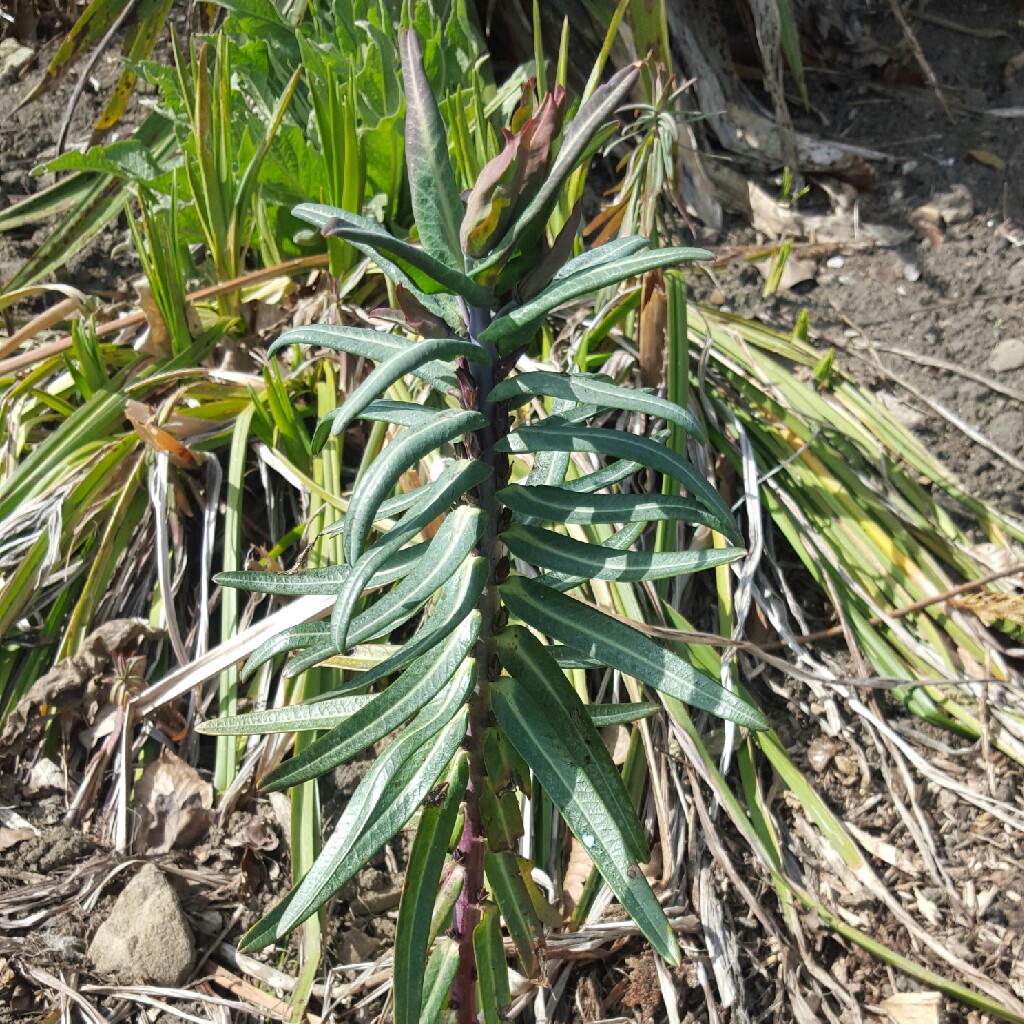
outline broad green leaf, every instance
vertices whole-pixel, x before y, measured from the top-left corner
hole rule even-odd
[[[470,362],[487,364],[491,360],[485,349],[471,342],[457,339],[428,339],[407,348],[376,367],[368,376],[348,397],[341,407],[319,423],[313,438],[313,452],[318,453],[331,435],[341,434],[360,414],[365,408],[382,395],[396,382],[422,365],[437,360],[452,360],[460,356]]]
[[[626,524],[623,529],[616,532],[598,547],[606,550],[610,553],[619,553],[630,550],[646,529],[646,524],[642,523]],[[591,577],[587,575],[569,574],[549,570],[542,577],[543,584],[564,593],[590,581]]]
[[[254,712],[208,720],[197,724],[197,731],[205,735],[238,735],[247,736],[332,729],[350,718],[374,699],[372,694],[331,698],[315,702],[291,705]]]
[[[419,427],[407,429],[385,447],[356,484],[345,519],[344,538],[346,561],[354,565],[359,560],[372,524],[382,501],[392,492],[402,474],[424,457],[442,445],[486,425],[486,419],[477,412],[446,410],[438,413],[434,420]]]
[[[684,702],[741,725],[757,730],[768,728],[762,713],[670,651],[664,650],[638,630],[587,605],[569,598],[542,584],[514,575],[499,590],[508,609],[525,622],[549,636]]]
[[[463,215],[463,205],[448,154],[446,129],[424,69],[418,37],[414,31],[407,30],[400,33],[399,44],[406,98],[405,141],[409,183],[415,222],[425,250],[436,259],[457,270],[463,264],[459,244],[459,228]]]
[[[488,846],[484,855],[485,877],[492,896],[500,910],[519,957],[523,970],[527,977],[534,979],[539,977],[542,965],[539,953],[543,943],[543,932],[542,925],[534,909],[519,869],[519,859],[513,850],[494,853]]]
[[[448,1004],[448,998],[460,963],[460,948],[457,942],[445,936],[434,946],[424,975],[422,1008],[419,1018],[419,1024],[437,1024],[442,1020]]]
[[[244,953],[262,949],[287,933],[315,912],[374,856],[409,820],[445,770],[464,739],[467,727],[467,711],[452,712],[445,701],[444,722],[424,719],[425,725],[417,725],[424,712],[378,760],[356,790],[335,830],[309,873],[275,908],[246,933],[239,947]],[[390,759],[388,753],[404,741],[408,732],[408,742]]]
[[[435,897],[440,887],[441,874],[448,852],[448,846],[458,815],[468,779],[468,756],[464,753],[457,757],[446,777],[441,799],[427,803],[420,817],[407,867],[394,944],[394,1024],[417,1024],[420,1018]]]
[[[377,253],[387,253],[394,258],[419,291],[428,296],[443,292],[451,292],[463,297],[473,306],[490,308],[494,300],[491,292],[463,273],[436,259],[423,249],[396,238],[381,228],[368,229],[349,223],[350,215],[347,213],[324,225],[321,232],[327,237],[340,237],[359,247],[364,247]]]
[[[429,598],[453,576],[472,552],[484,530],[486,517],[482,510],[466,506],[461,506],[447,517],[430,543],[427,553],[401,583],[352,620],[358,594],[347,586],[338,596],[331,622],[332,638],[338,650],[343,651],[353,644],[362,643],[387,633],[416,613]],[[354,570],[352,578],[356,582],[360,574]],[[375,555],[372,548],[365,558]]]
[[[370,329],[346,327],[331,325],[310,325],[285,331],[268,349],[268,356],[273,355],[289,345],[318,346],[383,363],[402,352],[414,347],[418,344],[399,335],[392,335]],[[458,393],[458,382],[453,369],[441,362],[423,364],[414,370],[413,374],[443,393]]]
[[[384,400],[378,400],[372,402],[361,411],[360,418],[367,421],[386,422],[403,426],[417,426],[436,415],[438,410],[412,402]]]
[[[500,439],[496,446],[499,451],[518,453],[552,451],[577,451],[606,455],[641,463],[677,480],[710,512],[726,523],[732,523],[731,511],[712,486],[684,459],[661,443],[642,436],[607,428],[566,426],[546,423],[540,426],[523,427]],[[739,539],[735,526],[726,534],[732,539]]]
[[[716,548],[662,553],[617,551],[601,545],[585,543],[546,529],[515,524],[501,534],[502,541],[513,555],[535,565],[558,573],[585,578],[629,582],[662,579],[699,571],[736,560],[745,553],[739,548]]]
[[[630,855],[638,861],[646,861],[650,855],[646,839],[620,774],[576,691],[540,642],[529,630],[518,626],[510,626],[496,638],[498,656],[504,668],[530,696],[533,703],[562,737],[564,746],[572,763],[587,774],[589,783],[617,828]]]
[[[623,387],[597,377],[578,374],[561,374],[544,371],[530,371],[507,378],[492,389],[488,399],[492,402],[505,402],[514,407],[524,404],[537,395],[595,405],[602,409],[626,410],[664,419],[698,438],[703,437],[700,425],[692,413],[672,402],[642,390]]]
[[[504,1024],[508,1007],[511,1000],[508,983],[508,969],[504,954],[499,914],[493,904],[485,903],[482,909],[480,922],[473,931],[473,943],[477,981],[478,1004],[482,1012],[484,1024]]]
[[[509,678],[503,678],[491,686],[492,706],[497,720],[536,774],[537,778],[620,902],[658,952],[671,964],[679,964],[680,956],[672,929],[613,816],[592,784],[587,770],[577,765],[565,743],[564,731],[546,715],[542,706],[536,703],[528,691]]]
[[[399,727],[432,701],[459,672],[469,672],[471,664],[466,659],[479,632],[480,617],[478,611],[442,644],[414,662],[397,680],[374,697],[371,702],[315,740],[260,781],[260,788],[271,791],[287,789],[323,775],[349,760]]]
[[[641,253],[604,265],[592,267],[567,278],[555,281],[547,288],[528,302],[495,319],[479,336],[481,341],[495,345],[500,353],[506,353],[530,338],[546,316],[556,308],[568,302],[652,270],[674,265],[686,261],[709,259],[713,255],[706,250],[684,247],[667,247]]]
[[[565,487],[511,485],[497,492],[498,500],[519,515],[532,517],[537,520],[583,525],[643,522],[647,523],[669,520],[697,523],[724,533],[733,526],[710,515],[692,499],[669,495],[643,494],[616,494],[585,496],[581,493],[570,491]]]
[[[596,728],[603,728],[608,726],[623,725],[651,717],[658,713],[661,709],[658,705],[646,702],[593,705],[585,705],[586,712],[591,721]]]

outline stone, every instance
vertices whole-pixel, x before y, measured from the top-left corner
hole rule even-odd
[[[996,372],[1010,372],[1024,367],[1024,339],[1010,338],[999,342],[993,349],[989,359],[989,367]]]
[[[17,79],[21,73],[35,57],[35,51],[11,38],[0,39],[0,82],[5,82]]]
[[[1024,412],[1018,409],[1008,409],[996,415],[989,424],[985,432],[994,443],[1005,450],[1014,454],[1024,449]]]
[[[100,926],[89,947],[88,955],[97,972],[126,983],[176,987],[185,982],[191,973],[195,957],[194,940],[176,892],[164,874],[154,864],[145,864],[117,899],[107,919]]]
[[[845,265],[845,258],[841,255],[833,255],[826,260],[826,265],[829,269],[836,270],[842,269]]]

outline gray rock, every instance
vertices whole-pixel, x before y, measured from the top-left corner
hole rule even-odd
[[[1010,409],[997,414],[990,423],[986,431],[990,439],[1003,449],[1012,453],[1016,453],[1024,449],[1024,413],[1016,409]]]
[[[996,345],[989,358],[989,367],[996,372],[1010,372],[1024,367],[1024,339],[1011,338],[1003,340]]]
[[[161,986],[178,986],[186,980],[191,972],[195,956],[194,941],[176,892],[163,873],[152,864],[146,864],[118,897],[107,920],[100,926],[89,948],[88,955],[98,973],[114,977],[126,983],[148,983]]]

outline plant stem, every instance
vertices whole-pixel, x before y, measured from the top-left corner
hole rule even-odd
[[[473,933],[480,920],[482,902],[486,897],[483,868],[485,840],[479,797],[487,784],[484,757],[484,738],[491,716],[490,685],[500,673],[494,638],[504,627],[498,590],[506,552],[499,535],[501,507],[495,496],[497,489],[507,482],[508,458],[495,450],[497,440],[507,432],[507,406],[490,404],[488,396],[495,383],[494,372],[498,354],[491,348],[492,364],[477,372],[476,406],[488,423],[476,434],[480,447],[478,457],[493,471],[478,489],[479,506],[486,514],[486,524],[477,551],[488,563],[488,581],[480,602],[481,628],[475,651],[478,670],[477,686],[469,702],[469,725],[465,742],[469,757],[469,778],[466,793],[463,831],[456,849],[456,858],[462,863],[465,874],[464,882],[453,912],[453,933],[459,944],[459,966],[450,992],[449,1006],[456,1011],[459,1024],[477,1024],[476,993],[476,969]],[[490,311],[471,306],[469,313],[470,335],[474,340],[490,320]]]

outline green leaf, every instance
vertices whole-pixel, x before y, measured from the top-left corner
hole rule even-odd
[[[643,633],[589,606],[560,594],[540,583],[513,575],[499,590],[508,609],[527,623],[551,637],[686,703],[723,718],[756,730],[768,728],[762,713],[674,654],[661,648]]]
[[[382,363],[419,344],[398,335],[391,335],[375,330],[327,325],[311,325],[284,332],[268,349],[268,357],[291,345],[317,346],[353,355]],[[458,393],[458,382],[453,369],[441,362],[422,364],[413,370],[413,374],[443,393]]]
[[[552,451],[576,451],[607,455],[641,463],[679,481],[708,511],[722,520],[723,524],[733,522],[730,510],[712,486],[686,460],[660,443],[642,436],[607,428],[566,426],[547,422],[540,426],[523,427],[500,439],[496,446],[498,451],[518,453]],[[737,530],[735,526],[726,534],[732,539],[739,539]]]
[[[631,549],[646,529],[646,524],[642,523],[627,524],[622,530],[619,530],[597,547],[608,552],[620,553]],[[550,570],[542,578],[542,582],[546,585],[564,593],[590,581],[591,577],[586,575],[567,574]]]
[[[658,713],[661,709],[658,705],[646,702],[637,702],[605,705],[585,705],[586,712],[591,721],[596,728],[603,728],[608,726],[623,725],[651,717]]]
[[[338,565],[293,572],[248,571],[222,572],[213,578],[217,585],[277,596],[325,596],[336,595],[351,574],[351,565]],[[405,576],[424,552],[426,545],[416,545],[395,552],[371,577],[366,584],[366,589],[374,589],[388,585]]]
[[[554,274],[553,281],[560,281],[580,272],[609,264],[614,261],[630,257],[650,247],[650,240],[644,236],[632,235],[613,239],[602,245],[592,248],[569,260]]]
[[[361,248],[365,248],[378,254],[375,258],[379,265],[379,253],[386,253],[392,256],[417,289],[428,296],[441,292],[450,292],[462,296],[472,305],[489,309],[494,300],[491,292],[463,273],[436,259],[423,249],[396,238],[381,228],[368,229],[349,223],[351,215],[346,212],[323,226],[322,233],[325,237],[340,237]]]
[[[626,410],[664,419],[675,424],[699,439],[703,439],[703,432],[693,414],[672,402],[642,390],[622,387],[601,378],[583,374],[561,374],[544,371],[530,371],[507,378],[492,389],[488,398],[492,403],[505,402],[514,408],[528,402],[532,396],[540,395],[575,402],[592,404],[602,409]]]
[[[440,940],[435,946],[428,962],[424,978],[422,1010],[419,1017],[419,1024],[437,1024],[441,1020],[447,1006],[449,994],[458,969],[460,958],[460,948],[458,943],[447,937]]]
[[[416,658],[430,650],[444,639],[475,609],[487,580],[488,572],[486,561],[478,556],[466,562],[453,579],[452,583],[441,591],[429,620],[399,651],[359,676],[359,685],[366,686],[403,668]],[[316,648],[288,663],[283,670],[284,677],[289,678],[339,653],[328,637]]]
[[[455,760],[443,784],[444,791],[440,800],[428,802],[420,817],[406,871],[394,946],[394,1024],[416,1024],[420,1019],[435,894],[439,891],[442,871],[468,779],[468,759],[464,752]]]
[[[332,698],[311,703],[297,704],[239,715],[227,716],[198,723],[196,728],[203,735],[237,735],[248,736],[331,729],[348,720],[375,698],[371,695],[358,695]]]
[[[421,405],[414,402],[383,400],[375,400],[365,407],[360,414],[361,419],[373,422],[385,422],[402,426],[417,426],[436,416],[438,410]]]
[[[486,350],[473,342],[456,339],[428,339],[407,348],[377,366],[332,415],[320,421],[313,438],[313,452],[318,453],[331,435],[339,435],[361,414],[364,409],[387,391],[394,383],[424,364],[437,360],[451,360],[461,356],[470,362],[488,364],[491,360]]]
[[[482,1012],[484,1024],[505,1024],[507,1009],[511,1000],[508,983],[508,969],[504,954],[499,915],[493,904],[485,904],[482,910],[480,922],[473,931],[473,942],[477,981],[478,1002]]]
[[[441,295],[429,295],[416,285],[405,269],[390,260],[374,247],[362,241],[350,239],[351,244],[361,253],[375,263],[389,280],[408,289],[415,298],[433,314],[442,318],[453,330],[462,331],[465,325],[455,296]],[[292,210],[294,216],[322,230],[343,216],[347,222],[371,234],[382,230],[376,222],[352,212],[321,204],[303,203]]]
[[[369,747],[403,724],[434,699],[459,671],[470,652],[479,632],[480,612],[475,612],[447,640],[417,660],[395,681],[354,714],[332,728],[325,724],[319,727],[331,729],[259,782],[260,787],[267,791],[282,790],[322,776]],[[315,710],[318,704],[309,706]]]
[[[558,573],[585,578],[629,582],[662,579],[699,571],[736,560],[745,553],[739,548],[718,548],[661,553],[618,551],[599,545],[585,543],[546,529],[515,524],[501,534],[502,541],[513,555],[535,565]]]
[[[502,914],[526,976],[532,979],[539,978],[541,970],[540,949],[543,943],[543,928],[531,901],[520,871],[520,860],[512,850],[495,853],[488,846],[484,855],[485,878],[490,891]]]
[[[264,664],[279,654],[295,649],[303,649],[322,644],[325,640],[329,640],[329,625],[325,622],[314,621],[303,623],[284,629],[260,645],[250,656],[241,670],[240,677],[243,681],[247,679]]]
[[[679,964],[680,956],[673,932],[612,813],[604,806],[600,795],[592,784],[587,770],[577,765],[565,743],[564,731],[550,719],[527,691],[510,678],[503,678],[491,686],[492,706],[498,722],[530,765],[542,785],[620,902],[658,952],[671,964]]]
[[[339,651],[345,651],[349,646],[380,637],[414,615],[433,594],[447,583],[469,557],[484,531],[487,516],[481,509],[461,506],[447,517],[432,540],[427,554],[401,583],[359,615],[348,625],[356,601],[351,592],[339,595],[331,622],[332,638]]]
[[[665,247],[581,271],[568,278],[554,281],[550,286],[528,302],[495,319],[478,337],[483,342],[495,345],[500,353],[506,353],[530,338],[547,315],[561,305],[604,288],[655,269],[666,267],[688,260],[710,259],[713,255],[706,250],[684,247]]]
[[[489,257],[473,270],[481,275],[494,266],[504,263],[516,250],[526,250],[540,239],[565,184],[578,163],[586,156],[592,139],[613,116],[636,82],[639,74],[637,64],[622,69],[584,103],[566,129],[561,146],[544,183]]]
[[[447,410],[438,413],[432,422],[405,431],[385,447],[382,453],[374,460],[355,486],[345,519],[344,540],[346,560],[353,564],[358,561],[380,504],[393,490],[402,474],[424,457],[442,445],[486,425],[486,419],[478,412]]]
[[[528,629],[511,625],[496,638],[497,651],[503,667],[529,695],[534,705],[560,735],[571,763],[587,773],[589,784],[612,819],[631,857],[644,862],[651,856],[646,839],[620,774],[576,691],[540,642]]]
[[[463,215],[463,205],[448,154],[447,143],[448,134],[425,72],[418,37],[414,31],[407,30],[400,33],[399,44],[406,97],[405,139],[408,174],[414,216],[420,238],[426,251],[436,259],[457,270],[461,266],[462,257],[459,245],[459,229]]]
[[[245,934],[239,948],[248,953],[265,947],[295,928],[314,913],[377,853],[406,823],[430,792],[458,749],[467,731],[466,709],[454,710],[464,696],[452,688],[444,700],[426,708],[402,735],[376,761],[351,798],[334,831],[311,870],[270,913]]]
[[[531,517],[537,520],[583,525],[643,522],[647,523],[669,520],[703,524],[724,534],[733,528],[731,523],[724,523],[717,517],[711,516],[693,500],[672,495],[640,494],[610,494],[585,497],[564,487],[511,485],[497,492],[498,500],[518,515]]]

